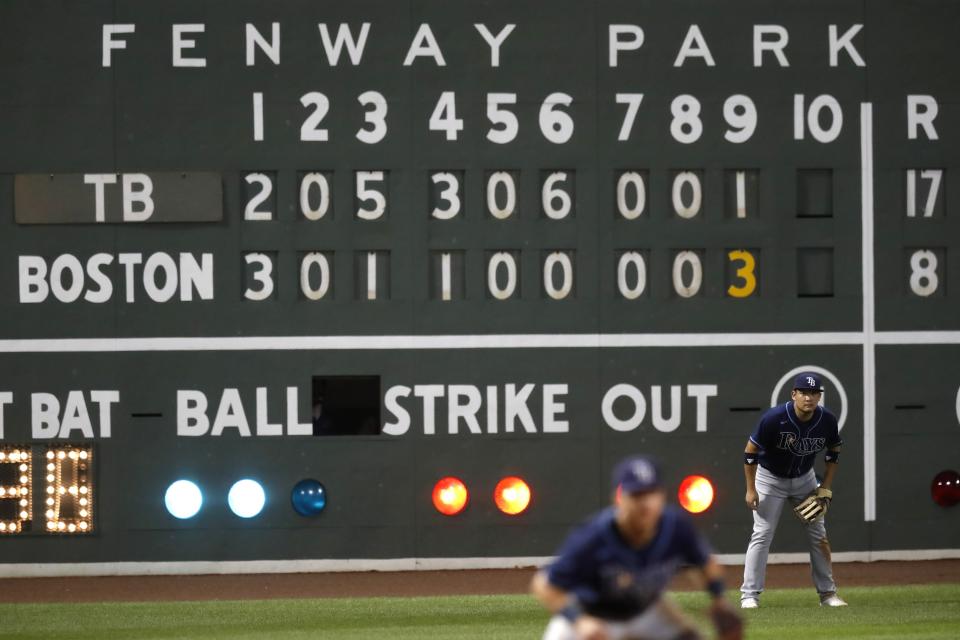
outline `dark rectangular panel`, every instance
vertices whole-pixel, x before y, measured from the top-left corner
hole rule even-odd
[[[220,173],[210,172],[174,173],[91,173],[80,174],[17,174],[14,181],[15,222],[23,224],[73,224],[135,222],[209,222],[223,220],[223,199]]]

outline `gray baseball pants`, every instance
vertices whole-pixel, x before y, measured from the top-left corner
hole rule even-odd
[[[700,637],[690,622],[686,620],[678,606],[670,598],[662,597],[642,613],[632,619],[606,623],[608,640],[674,640],[679,637],[696,638]],[[580,640],[571,623],[565,618],[556,614],[550,621],[542,640]]]
[[[818,487],[813,469],[800,478],[782,478],[758,466],[755,483],[759,501],[757,509],[753,511],[754,524],[753,531],[746,554],[741,599],[758,598],[764,589],[766,568],[770,546],[785,503],[789,501],[791,507],[801,501]],[[837,592],[832,573],[831,552],[823,517],[806,526],[809,543],[813,582],[821,597]]]

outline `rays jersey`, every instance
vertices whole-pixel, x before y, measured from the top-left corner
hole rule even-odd
[[[676,507],[668,505],[665,509],[654,538],[645,547],[635,548],[624,539],[615,525],[613,507],[604,510],[572,532],[560,550],[557,559],[546,571],[550,583],[576,596],[584,611],[590,615],[610,620],[624,620],[634,617],[658,600],[670,580],[681,565],[704,566],[708,561],[710,549],[689,518]]]
[[[813,466],[818,452],[842,444],[836,417],[828,410],[820,406],[816,407],[810,420],[803,422],[796,415],[793,401],[773,407],[763,414],[749,440],[760,448],[759,464],[775,475],[784,478],[795,478],[805,475]]]

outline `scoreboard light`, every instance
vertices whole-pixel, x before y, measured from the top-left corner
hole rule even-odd
[[[294,485],[291,494],[291,503],[295,511],[302,516],[309,517],[319,515],[325,508],[327,499],[326,495],[326,491],[322,483],[314,479],[303,479]]]
[[[960,502],[960,473],[954,470],[943,470],[934,477],[931,487],[931,496],[935,503],[942,507],[951,507]]]
[[[494,500],[497,507],[500,511],[508,515],[517,515],[526,510],[529,505],[531,498],[531,491],[527,483],[522,479],[515,476],[510,476],[502,479],[496,486],[494,493]]]
[[[685,477],[681,483],[678,492],[678,498],[682,507],[689,512],[695,514],[704,512],[712,505],[714,497],[714,488],[711,482],[706,477],[698,475],[693,475]]]
[[[240,518],[251,518],[257,516],[263,509],[266,497],[262,485],[253,479],[243,479],[236,482],[230,489],[228,493],[228,505],[232,512]]]
[[[464,483],[459,479],[455,477],[444,477],[437,482],[433,488],[432,497],[433,504],[437,511],[446,516],[453,516],[463,511],[467,504],[469,499],[469,493]]]
[[[164,503],[169,513],[179,519],[188,519],[194,517],[200,510],[203,500],[202,493],[198,486],[192,481],[181,479],[172,483],[165,492]]]
[[[45,511],[46,530],[51,533],[90,533],[93,529],[93,492],[91,468],[93,454],[92,447],[68,446],[49,447],[45,455],[46,486]]]
[[[4,517],[0,517],[0,534],[10,534],[21,533],[25,527],[29,528],[31,522],[32,506],[32,462],[30,454],[16,447],[2,447],[0,451],[0,469],[4,472],[0,477],[0,504],[6,505]]]

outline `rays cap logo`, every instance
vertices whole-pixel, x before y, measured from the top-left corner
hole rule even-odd
[[[811,372],[803,372],[795,377],[793,388],[795,390],[819,392],[823,392],[824,388],[820,376]]]
[[[634,456],[621,461],[614,470],[613,477],[614,486],[627,493],[637,493],[650,491],[661,488],[661,482],[658,464],[653,459],[643,456]]]

